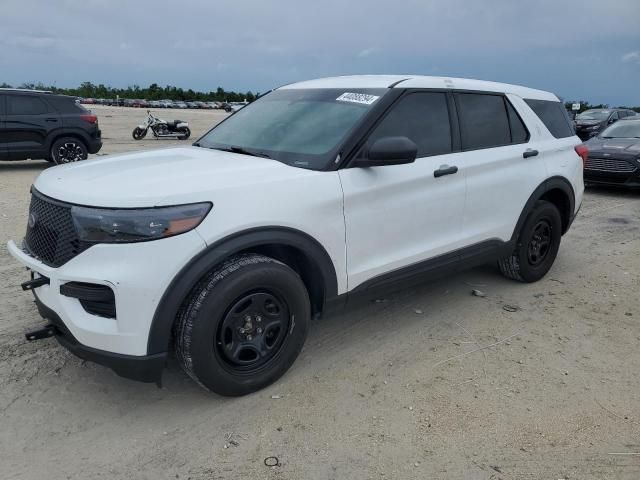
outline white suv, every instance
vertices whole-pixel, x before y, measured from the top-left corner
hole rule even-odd
[[[564,108],[554,94],[522,87],[474,80],[412,76],[350,76],[309,81],[280,87],[224,120],[191,146],[127,154],[45,170],[33,184],[27,232],[21,246],[9,241],[9,252],[33,273],[22,288],[33,290],[40,313],[50,324],[26,335],[31,340],[53,335],[78,356],[109,366],[121,376],[158,383],[168,354],[172,349],[188,374],[206,388],[223,395],[244,395],[276,381],[292,364],[303,347],[310,319],[343,304],[347,297],[404,279],[414,281],[492,261],[498,263],[504,275],[528,283],[542,278],[553,264],[562,236],[570,226],[582,202],[584,148],[574,133]]]

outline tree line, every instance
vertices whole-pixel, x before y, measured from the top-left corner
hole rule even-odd
[[[154,83],[145,88],[135,85],[124,88],[117,88],[100,84],[96,85],[90,82],[83,82],[78,88],[65,88],[37,83],[23,83],[15,87],[20,88],[51,91],[55,93],[85,98],[98,98],[113,99],[117,98],[130,99],[160,100],[203,101],[238,102],[246,101],[250,102],[259,96],[260,93],[227,91],[220,86],[214,91],[204,92],[168,85],[164,87]],[[1,83],[0,88],[13,88],[13,86],[6,83]]]

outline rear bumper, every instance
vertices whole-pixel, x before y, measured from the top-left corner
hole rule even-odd
[[[90,154],[94,154],[100,151],[100,150],[102,146],[102,141],[100,135],[100,131],[98,131],[97,138],[94,138],[90,140],[87,146],[88,152]]]
[[[150,383],[159,383],[167,358],[167,352],[144,356],[138,356],[119,354],[96,349],[82,344],[73,336],[59,316],[51,309],[42,303],[34,292],[35,300],[40,315],[56,327],[56,338],[59,343],[78,357],[110,368],[119,376],[138,381]]]

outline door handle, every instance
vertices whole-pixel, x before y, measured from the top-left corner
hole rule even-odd
[[[458,167],[456,166],[441,165],[440,168],[434,171],[434,177],[437,178],[446,175],[454,174],[458,172]]]
[[[527,149],[524,153],[523,151],[523,158],[528,158],[536,156],[539,154],[538,150],[531,149]]]
[[[45,121],[50,122],[56,122],[59,120],[56,118],[46,118]]]

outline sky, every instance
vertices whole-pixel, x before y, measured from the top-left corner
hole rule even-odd
[[[137,0],[0,0],[0,83],[40,82],[69,88],[86,81],[120,87],[155,83],[209,91],[221,86],[228,90],[262,92],[286,83],[327,76],[370,73],[411,74],[473,78],[513,83],[551,91],[567,100],[583,100],[614,105],[640,106],[640,0],[313,0]]]

